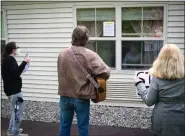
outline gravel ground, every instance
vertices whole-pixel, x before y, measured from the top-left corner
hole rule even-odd
[[[145,129],[149,127],[150,125],[150,119],[152,111],[150,108],[137,108],[119,107],[100,105],[91,105],[90,114],[90,124],[92,125],[96,125],[103,126],[105,125],[122,127],[133,128],[140,128]],[[25,101],[25,105],[23,119],[24,120],[38,121],[45,122],[59,122],[60,117],[59,114],[59,104],[54,102],[47,102],[29,101]],[[6,100],[2,100],[2,109],[1,113],[2,117],[7,118],[11,117],[10,116],[10,103]],[[76,118],[75,116],[73,123],[76,124]]]

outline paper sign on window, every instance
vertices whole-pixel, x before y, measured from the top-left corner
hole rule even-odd
[[[155,45],[154,47],[152,40],[151,42],[145,42],[144,47],[145,52],[152,51],[156,51]]]
[[[103,22],[103,36],[114,36],[114,30],[115,32],[114,27],[114,22]]]
[[[159,51],[161,48],[163,46],[161,41],[145,41],[144,44],[144,51],[146,52],[148,52],[151,51],[149,52],[154,51]]]

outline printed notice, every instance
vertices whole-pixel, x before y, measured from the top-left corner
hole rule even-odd
[[[103,36],[114,36],[115,31],[114,28],[114,22],[103,22]]]

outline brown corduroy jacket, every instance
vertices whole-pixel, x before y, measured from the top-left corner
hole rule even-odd
[[[60,96],[64,96],[76,98],[90,99],[94,99],[95,97],[94,87],[86,77],[82,71],[74,60],[69,51],[69,47],[61,52],[60,53],[58,57],[57,67],[58,71],[58,76],[59,88],[58,93]],[[110,69],[103,61],[99,56],[99,55],[92,51],[84,47],[82,47],[72,46],[74,52],[76,56],[82,65],[88,72],[90,74],[93,76],[99,76],[105,79],[106,80],[109,78],[110,74]]]

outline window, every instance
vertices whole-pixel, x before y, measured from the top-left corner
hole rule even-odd
[[[163,35],[163,7],[138,7],[136,8],[122,8],[122,36],[125,37],[162,37]]]
[[[163,45],[163,41],[156,41],[148,40],[144,40],[142,41],[122,41],[122,68],[125,69],[144,69],[150,67],[151,67],[152,62],[154,61],[158,54],[160,50]]]
[[[1,56],[3,53],[5,48],[6,42],[6,38],[5,29],[5,25],[4,14],[3,13],[5,12],[1,11]]]
[[[159,39],[158,41],[156,38],[163,38],[163,7],[131,7],[127,8],[126,6],[126,8],[122,8],[122,37],[129,37],[132,39],[128,41],[126,41],[122,40],[122,69],[138,69],[149,68],[157,56],[160,50],[163,45],[163,40]],[[137,39],[139,36],[140,40],[138,41]],[[153,38],[156,40],[151,40],[151,38]],[[144,40],[141,39],[143,38]]]
[[[103,59],[105,63],[111,67],[115,67],[115,41],[90,41],[88,46],[89,48],[90,49],[94,51],[99,54],[99,56]]]
[[[106,63],[108,65],[113,68],[115,68],[115,43],[114,38],[116,33],[115,32],[115,9],[113,8],[89,8],[87,9],[77,9],[77,25],[84,25],[88,28],[89,32],[90,40],[88,46],[91,49],[100,55],[100,56]],[[105,23],[108,23],[113,24],[113,31],[112,35],[106,35],[105,32],[104,27]]]
[[[89,29],[90,33],[90,39],[88,47],[92,50],[99,54],[102,59],[111,67],[117,70],[134,69],[148,69],[152,64],[155,59],[158,55],[159,52],[163,45],[165,37],[164,36],[164,6],[159,6],[151,5],[153,6],[149,6],[131,7],[126,7],[104,8],[77,8],[76,13],[77,25],[85,25]],[[105,33],[106,29],[105,23],[109,22],[114,24],[112,30],[112,34],[107,36]],[[120,16],[114,12],[117,11],[122,14]]]

